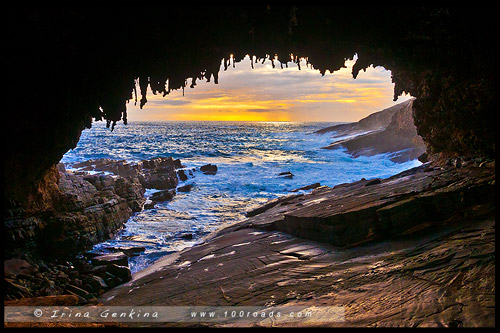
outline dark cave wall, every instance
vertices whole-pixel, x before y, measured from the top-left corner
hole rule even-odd
[[[4,197],[24,202],[28,194],[38,187],[46,172],[59,161],[64,153],[75,146],[83,129],[91,126],[92,120],[106,120],[111,128],[120,120],[126,121],[126,101],[147,105],[144,93],[149,84],[153,92],[166,96],[170,90],[194,86],[197,79],[217,82],[220,61],[233,53],[237,62],[248,53],[261,57],[277,54],[283,59],[291,54],[308,57],[310,63],[322,72],[341,68],[345,60],[357,53],[359,58],[352,75],[372,64],[392,70],[396,96],[406,91],[417,98],[414,104],[415,125],[431,152],[466,155],[494,155],[494,59],[487,50],[493,40],[493,8],[394,7],[281,6],[135,6],[65,7],[57,6],[9,8],[8,33],[11,38],[8,64],[9,106],[6,116],[4,175]],[[139,81],[140,89],[134,93],[135,79]]]

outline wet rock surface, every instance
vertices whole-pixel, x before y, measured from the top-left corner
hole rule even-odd
[[[111,238],[123,225],[133,213],[143,210],[146,202],[145,193],[147,188],[161,190],[153,194],[152,201],[147,207],[154,207],[154,203],[171,200],[176,193],[175,189],[179,183],[176,170],[183,167],[180,160],[169,157],[161,157],[129,164],[123,160],[99,159],[76,163],[71,166],[78,171],[67,171],[62,163],[54,167],[45,183],[41,184],[36,198],[28,198],[30,204],[25,207],[13,201],[7,209],[5,219],[6,235],[5,239],[8,258],[31,253],[46,253],[54,257],[72,256],[99,242]]]
[[[200,167],[200,171],[201,171],[205,174],[211,175],[215,175],[217,173],[217,169],[218,170],[216,165],[208,164]]]
[[[179,180],[177,176],[176,170],[183,167],[179,159],[175,160],[171,157],[159,157],[153,159],[140,161],[136,163],[129,163],[124,160],[98,159],[73,164],[72,167],[77,168],[83,171],[102,171],[109,172],[127,179],[132,182],[139,182],[143,188],[148,188],[162,190],[171,189],[176,187]]]
[[[431,172],[428,164],[383,180],[378,184],[366,186],[366,180],[330,187],[319,187],[306,195],[291,195],[280,201],[276,200],[240,223],[218,231],[200,244],[174,255],[164,257],[148,268],[134,275],[131,281],[102,295],[99,299],[104,305],[244,305],[267,306],[278,305],[345,306],[345,320],[332,326],[466,327],[495,325],[495,208],[494,199],[495,183],[494,162],[481,165],[471,162],[461,167],[434,165]],[[317,326],[310,322],[303,322],[303,326]],[[145,325],[168,325],[168,323],[149,323]]]
[[[87,252],[94,244],[110,238],[121,229],[132,214],[142,210],[146,201],[145,194],[146,187],[159,189],[167,188],[153,194],[154,203],[173,199],[178,181],[176,170],[183,167],[180,161],[169,158],[156,158],[133,164],[109,159],[92,160],[72,165],[79,171],[67,171],[62,163],[55,166],[46,181],[40,185],[39,192],[29,207],[25,207],[12,203],[5,219],[5,248],[6,252],[5,271],[5,298],[13,302],[17,299],[64,295],[72,295],[78,298],[78,304],[85,304],[92,301],[103,291],[130,280],[131,276],[128,266],[128,258],[144,251],[144,247],[114,248],[99,253]]]
[[[404,162],[415,159],[424,153],[426,149],[423,139],[417,134],[417,130],[413,121],[413,99],[375,113],[355,123],[344,124],[330,127],[317,131],[316,134],[322,134],[330,132],[334,132],[333,138],[337,140],[324,149],[336,149],[344,146],[353,157],[366,156],[370,156],[385,153],[393,153],[390,159],[394,162]]]
[[[144,191],[141,185],[127,180],[118,176],[106,175],[77,175],[65,171],[63,166],[59,165],[58,176],[50,186],[56,186],[54,198],[51,205],[46,206],[45,210],[34,213],[29,213],[25,210],[11,210],[11,216],[6,218],[4,223],[6,231],[5,244],[7,258],[19,256],[23,254],[38,254],[56,258],[71,257],[84,250],[96,243],[109,238],[118,231],[133,213],[142,209]]]

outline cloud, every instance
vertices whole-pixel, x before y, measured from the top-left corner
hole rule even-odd
[[[148,99],[148,104],[154,107],[169,106],[181,106],[185,105],[190,104],[193,102],[188,100],[171,99],[173,100],[166,98],[162,98],[161,100],[157,100],[149,101]]]
[[[351,73],[354,60],[346,60],[346,67],[332,73],[326,72],[323,77],[318,70],[306,65],[303,59],[300,71],[296,64],[290,63],[288,68],[281,68],[278,61],[273,69],[269,60],[264,63],[254,63],[254,69],[251,68],[249,56],[232,68],[232,63],[225,72],[222,65],[218,85],[199,80],[196,87],[192,89],[186,88],[183,95],[182,90],[173,91],[166,96],[148,94],[148,102],[141,112],[136,112],[137,107],[129,106],[129,120],[141,120],[158,119],[162,113],[165,120],[261,120],[265,121],[280,120],[305,121],[356,121],[372,113],[397,104],[392,101],[394,87],[391,81],[391,73],[380,67],[375,68],[371,67],[359,73],[357,79],[353,79]],[[400,98],[399,103],[411,97]]]

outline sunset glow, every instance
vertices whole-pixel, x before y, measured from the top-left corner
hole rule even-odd
[[[374,112],[381,110],[408,99],[411,96],[401,96],[396,103],[392,101],[394,87],[390,72],[380,67],[375,68],[371,67],[359,74],[357,79],[353,79],[351,73],[355,60],[347,60],[344,68],[333,73],[328,72],[323,76],[302,58],[300,71],[295,63],[288,63],[288,69],[274,57],[275,69],[269,59],[263,63],[254,61],[252,70],[249,55],[244,60],[224,70],[222,63],[218,85],[212,82],[198,81],[196,88],[173,91],[165,97],[148,93],[148,102],[142,110],[131,101],[127,106],[129,120],[134,121],[346,121],[356,121]]]

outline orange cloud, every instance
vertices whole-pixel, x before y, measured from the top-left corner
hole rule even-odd
[[[352,79],[351,68],[354,61],[346,61],[347,67],[331,74],[327,73],[323,76],[311,66],[307,67],[304,62],[299,71],[296,65],[289,63],[289,68],[280,69],[279,62],[274,69],[268,60],[265,64],[254,64],[254,69],[251,69],[249,57],[248,59],[236,64],[235,68],[229,67],[227,71],[221,70],[219,77],[219,84],[199,82],[195,88],[183,91],[174,91],[164,98],[160,95],[148,94],[148,104],[141,110],[129,103],[128,116],[130,121],[139,120],[228,121],[356,121],[372,113],[394,105],[393,99],[393,87],[389,72],[380,67],[370,68],[360,74],[356,80]],[[407,96],[399,100],[398,103],[411,97]]]

